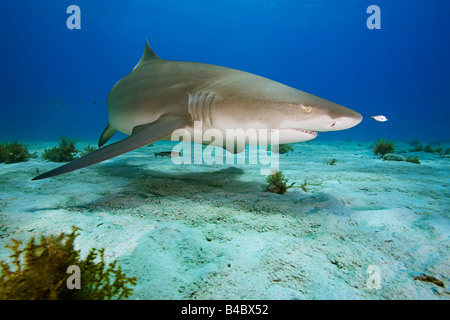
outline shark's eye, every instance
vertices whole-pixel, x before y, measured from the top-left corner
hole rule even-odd
[[[312,111],[312,107],[308,106],[302,106],[303,109],[305,113],[311,113]]]

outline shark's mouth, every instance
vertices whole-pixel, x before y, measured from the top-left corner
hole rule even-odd
[[[278,138],[280,143],[282,144],[299,142],[311,140],[316,138],[317,136],[317,132],[313,130],[311,130],[294,128],[286,129],[280,129],[278,130],[279,134]]]
[[[311,135],[315,137],[316,137],[318,133],[317,132],[317,131],[302,129],[293,129],[296,130],[298,132],[306,133]]]

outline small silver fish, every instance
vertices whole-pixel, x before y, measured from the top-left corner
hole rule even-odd
[[[171,151],[173,152],[167,151],[169,152],[162,152],[156,153],[154,154],[155,158],[159,156],[160,157],[172,157],[170,158],[181,156],[181,153],[179,152],[175,152]]]
[[[370,117],[377,121],[382,122],[388,121],[388,119],[383,115],[379,115],[375,116],[372,116]]]

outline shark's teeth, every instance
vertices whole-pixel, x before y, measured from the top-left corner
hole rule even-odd
[[[312,130],[299,129],[295,129],[298,131],[310,134],[316,136],[317,134],[317,132]]]

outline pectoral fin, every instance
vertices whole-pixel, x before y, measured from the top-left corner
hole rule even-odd
[[[83,168],[106,160],[136,149],[158,140],[169,135],[171,135],[174,130],[185,127],[188,123],[187,119],[183,117],[178,117],[169,115],[165,115],[156,121],[152,123],[138,126],[133,129],[132,135],[118,142],[108,145],[64,165],[33,178],[32,180],[38,180],[56,176]]]

